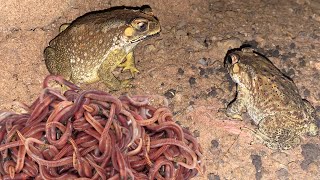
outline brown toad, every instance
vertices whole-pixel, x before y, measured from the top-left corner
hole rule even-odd
[[[61,26],[61,32],[54,39],[50,41],[49,45],[44,52],[45,62],[50,74],[61,75],[77,84],[82,83],[92,83],[101,80],[111,89],[115,90],[128,86],[128,80],[120,81],[112,74],[116,67],[123,67],[123,70],[130,70],[133,75],[138,72],[134,65],[133,50],[138,43],[160,32],[161,28],[158,20],[153,14],[151,8],[147,7],[140,10],[132,9],[112,9],[89,13],[76,19],[69,25],[65,25]]]
[[[241,119],[241,114],[245,112],[252,118],[258,129],[254,131],[258,138],[262,140],[265,145],[273,149],[280,149],[284,150],[292,148],[296,146],[300,143],[300,136],[305,134],[314,135],[318,134],[318,129],[315,123],[315,111],[311,104],[307,101],[302,99],[294,82],[281,73],[267,58],[257,53],[251,48],[244,48],[239,51],[234,51],[227,55],[225,60],[226,66],[231,77],[237,84],[237,94],[236,99],[229,104],[226,111],[227,116],[234,118]]]

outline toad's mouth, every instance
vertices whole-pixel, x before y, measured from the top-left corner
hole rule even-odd
[[[141,37],[137,39],[132,40],[129,42],[133,43],[137,43],[143,41],[141,40],[146,40],[160,35],[160,32],[157,32],[157,33],[149,35],[146,35]]]

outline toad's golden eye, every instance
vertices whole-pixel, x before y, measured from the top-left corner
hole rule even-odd
[[[234,54],[230,53],[232,54],[227,55],[224,62],[225,67],[228,67],[237,63],[238,63],[239,59],[240,59],[239,55],[235,54]]]
[[[225,63],[229,65],[233,64],[232,63],[232,59],[231,55],[228,55],[226,58],[226,59]]]
[[[132,22],[132,26],[137,30],[141,32],[143,32],[147,30],[148,30],[148,22],[145,20],[141,19],[137,19]]]

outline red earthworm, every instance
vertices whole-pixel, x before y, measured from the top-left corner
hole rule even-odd
[[[97,148],[101,151],[99,152],[104,152],[99,156],[93,155],[94,160],[98,162],[103,162],[104,159],[109,159],[111,155],[111,153],[114,143],[112,138],[111,138],[109,133],[105,135],[108,137],[105,139],[109,141],[107,142],[103,142],[104,147],[103,145],[102,147],[99,143],[99,148]],[[101,148],[103,149],[100,149]]]
[[[62,101],[57,105],[52,113],[48,118],[47,122],[58,122],[58,121],[62,122],[70,117],[72,113],[70,113],[73,108],[73,103],[69,101]]]
[[[193,150],[188,147],[187,145],[182,142],[175,139],[165,138],[163,139],[155,140],[150,143],[151,148],[153,148],[161,146],[168,144],[178,146],[188,152],[192,157],[193,161],[191,165],[181,162],[177,162],[177,164],[178,164],[189,169],[194,169],[196,167],[197,161],[197,157]]]
[[[109,109],[111,105],[107,102],[95,100],[94,99],[90,99],[90,103],[91,103],[99,107],[99,109]]]
[[[54,75],[50,75],[46,77],[43,82],[43,88],[45,88],[49,86],[49,81],[55,80],[56,81],[60,84],[62,85],[66,85],[68,87],[73,90],[76,90],[81,89],[79,87],[70,82],[66,80],[61,76]]]
[[[26,150],[24,146],[19,146],[19,150],[18,151],[16,164],[15,168],[15,172],[18,173],[23,169],[25,158]]]
[[[166,108],[161,108],[157,109],[153,115],[154,116],[148,119],[144,119],[139,115],[136,113],[130,112],[132,113],[136,115],[136,116],[138,125],[142,126],[146,126],[152,124],[159,119],[160,116],[161,118],[161,113],[167,112],[169,110]],[[142,118],[137,118],[138,117],[140,116]]]
[[[94,145],[83,149],[80,153],[81,153],[81,156],[84,156],[88,154],[89,152],[93,151],[99,147],[96,145]]]
[[[14,179],[25,180],[29,179],[29,176],[27,174],[23,173],[17,173],[19,174],[14,174],[14,176],[12,177],[9,175],[4,175],[2,178],[2,180],[10,180]],[[1,175],[0,177],[1,179]]]
[[[51,96],[46,96],[40,103],[36,104],[35,108],[34,109],[31,114],[30,119],[28,119],[26,123],[29,124],[40,115],[43,110],[55,99]]]
[[[45,130],[45,128],[46,124],[44,123],[41,123],[37,124],[31,127],[26,127],[20,131],[22,135],[23,134],[27,137],[33,137],[33,135],[38,133],[40,132],[44,132]]]
[[[183,140],[184,138],[184,134],[182,128],[175,123],[171,121],[167,121],[169,122],[164,122],[158,125],[154,124],[156,125],[151,125],[147,126],[147,128],[157,132],[160,131],[166,130],[167,131],[168,129],[174,131],[176,135],[178,140]]]
[[[10,112],[1,112],[0,115],[0,124],[2,124],[2,121],[13,115],[16,115],[14,113]]]
[[[15,136],[16,131],[22,128],[22,125],[14,125],[9,131],[7,130],[8,131],[7,134],[6,142],[10,142]]]
[[[61,95],[62,94],[58,91],[50,87],[47,87],[43,89],[42,90],[40,94],[39,99],[41,102],[47,94],[50,94],[58,98],[59,99],[64,100],[62,101],[67,101],[67,98],[65,96]]]
[[[173,116],[171,112],[168,112],[161,114],[160,119],[157,121],[160,123],[170,121],[172,121],[172,118]]]
[[[202,156],[202,150],[201,145],[200,147],[195,138],[196,137],[194,137],[191,135],[187,133],[184,133],[185,137],[185,139],[191,142],[193,147],[192,148],[199,158],[203,157]]]
[[[156,150],[156,152],[151,153],[149,158],[152,160],[155,160],[156,159],[167,150],[170,146],[171,145],[165,145]],[[135,161],[129,164],[131,164],[131,165],[134,169],[140,166],[142,166],[146,164],[147,164],[146,159],[144,159],[139,161]]]
[[[3,167],[4,170],[6,174],[9,174],[9,176],[12,180],[14,178],[15,174],[15,164],[12,160],[8,160],[4,162]]]
[[[84,142],[80,144],[82,146],[80,147],[91,148],[92,146],[96,146],[94,145],[98,144],[98,140],[93,138],[90,136],[89,137],[90,139],[85,142]]]
[[[127,152],[128,157],[129,156],[132,156],[137,154],[141,151],[142,145],[142,140],[143,139],[139,138],[139,143],[138,147],[132,150]]]
[[[27,158],[25,158],[24,161],[24,166],[22,171],[28,175],[28,176],[33,177],[38,174],[38,170],[37,167],[38,167],[34,162]],[[12,151],[14,161],[17,161],[18,153],[17,151]],[[19,146],[22,147],[24,146]]]
[[[49,107],[45,107],[41,113],[40,112],[39,116],[31,120],[29,118],[26,122],[26,126],[32,127],[33,126],[39,123],[44,120],[47,116],[49,111]]]
[[[90,155],[87,155],[86,158],[90,164],[90,165],[94,167],[94,168],[101,178],[101,179],[105,180],[106,178],[106,173],[104,169],[100,166],[95,163]]]
[[[154,179],[155,176],[158,171],[159,171],[160,167],[164,165],[169,166],[170,171],[168,172],[170,172],[166,178],[173,178],[175,169],[172,162],[166,159],[165,157],[161,156],[161,157],[157,159],[158,160],[154,163],[153,167],[150,168],[149,175],[149,179]]]
[[[84,132],[90,135],[98,140],[99,140],[101,135],[95,130],[93,129],[95,128],[89,128],[91,129],[87,129],[83,130]]]
[[[129,103],[135,106],[144,106],[148,104],[149,102],[148,97],[137,96],[135,97],[131,97],[127,94],[124,95],[119,98],[121,100],[125,100],[129,101]]]
[[[96,104],[91,103],[91,104],[86,105],[86,104],[83,105],[83,109],[87,111],[92,115],[93,115],[93,116],[98,114],[100,110],[99,106]]]
[[[84,112],[85,120],[90,123],[99,134],[102,134],[103,130],[103,126],[102,128],[101,124],[99,124],[89,112]]]
[[[69,120],[66,126],[66,128],[62,123],[58,122],[50,122],[46,124],[46,131],[49,135],[50,130],[52,127],[56,127],[61,130],[63,134],[58,140],[52,139],[51,139],[52,137],[51,136],[47,136],[47,139],[50,143],[51,144],[55,146],[59,149],[62,149],[60,148],[64,147],[68,140],[71,135],[72,131],[72,124]]]
[[[127,117],[121,114],[120,114],[116,117],[118,118],[118,122],[122,125],[121,126],[127,129],[129,129],[129,127],[128,120],[125,118]]]
[[[135,139],[137,139],[137,136],[138,138],[140,132],[136,121],[132,114],[130,112],[123,109],[122,109],[120,113],[128,117],[129,119],[128,123],[131,123],[132,125],[132,138],[128,145],[128,147],[132,144]]]
[[[82,117],[85,110],[83,107],[84,106],[88,105],[90,103],[90,99],[88,98],[84,98],[82,102],[78,104],[80,105],[79,106],[74,108],[77,109],[74,114],[75,119],[78,119]]]
[[[40,165],[39,168],[40,174],[42,179],[53,180],[58,180],[73,179],[77,178],[77,176],[69,173],[65,173],[59,176],[53,176],[49,173],[47,169],[44,165]]]
[[[189,179],[201,171],[202,161],[202,150],[197,141],[190,132],[174,123],[172,114],[167,107],[154,107],[150,105],[150,96],[123,96],[117,98],[106,92],[94,90],[83,91],[60,77],[50,76],[44,82],[45,88],[37,99],[29,106],[25,105],[28,113],[20,114],[0,112],[0,141],[5,143],[0,145],[0,177],[16,177],[36,179],[66,179],[70,178],[89,179],[108,179],[131,178],[147,180],[149,175],[157,179]],[[50,88],[49,83],[52,79],[61,84],[69,85],[71,89],[66,91],[62,94],[57,90]],[[6,171],[2,168],[4,163],[4,155],[14,163]],[[176,170],[171,170],[175,161],[178,165]],[[18,136],[14,135],[17,130]]]
[[[45,143],[36,139],[32,138],[27,138],[26,140],[18,130],[17,132],[26,149],[28,155],[32,158],[40,165],[44,165],[48,167],[57,167],[70,164],[72,163],[72,157],[69,157],[63,158],[59,160],[54,161],[50,161],[43,159],[35,154],[30,150],[30,143],[32,142],[37,143],[43,145],[45,145]]]
[[[73,166],[78,172],[80,176],[91,177],[92,175],[92,169],[87,161],[82,157],[75,141],[71,138],[70,137],[69,141],[72,145],[74,149],[73,156]]]
[[[10,142],[0,145],[0,151],[1,151],[11,148],[23,145],[23,142],[21,141],[13,141],[15,142]]]
[[[111,124],[115,114],[115,106],[113,105],[111,105],[110,109],[110,113],[111,114],[107,115],[107,112],[104,110],[102,110],[102,113],[106,116],[109,116],[106,124],[102,131],[101,136],[99,143],[99,148],[101,151],[105,151],[105,145],[103,145],[107,142],[107,138],[110,138],[109,133],[108,135],[109,131],[109,130],[111,126]]]
[[[109,95],[102,95],[89,93],[85,95],[85,97],[96,100],[107,102],[111,102],[115,104],[116,106],[115,113],[118,114],[119,114],[122,108],[122,105],[120,100]]]
[[[114,150],[117,164],[119,169],[120,177],[122,179],[127,179],[126,165],[124,164],[126,164],[122,154],[119,149],[118,146],[115,146],[115,150]]]

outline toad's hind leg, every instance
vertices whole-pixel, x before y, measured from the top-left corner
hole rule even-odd
[[[47,68],[50,73],[51,74],[56,75],[60,75],[67,79],[68,80],[70,80],[71,76],[71,67],[69,61],[64,59],[59,56],[59,53],[56,52],[54,48],[50,47],[46,47],[44,51],[45,63]]]
[[[278,119],[274,116],[269,116],[262,120],[259,125],[259,129],[255,131],[255,133],[256,137],[263,141],[263,144],[272,149],[276,149],[285,150],[291,149],[299,145],[301,141],[300,136],[300,135],[290,129],[290,127],[282,127]]]
[[[318,135],[319,131],[319,129],[317,125],[316,119],[320,118],[320,113],[318,114],[314,107],[313,107],[309,101],[305,100],[303,100],[303,102],[305,106],[306,112],[307,110],[307,115],[310,116],[306,119],[309,119],[310,122],[307,129],[306,130],[308,134],[308,135],[313,136],[314,136]]]

